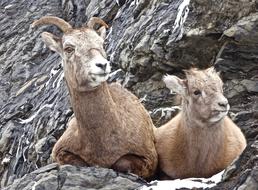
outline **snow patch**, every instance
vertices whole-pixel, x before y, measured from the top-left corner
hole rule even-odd
[[[190,0],[183,0],[183,1],[178,8],[178,12],[175,20],[173,28],[173,33],[178,27],[182,27],[182,26],[184,23],[188,15],[189,10],[188,6],[190,2]]]
[[[24,124],[31,122],[39,113],[42,109],[47,108],[52,108],[54,104],[54,103],[50,104],[47,104],[41,107],[37,110],[37,112],[27,119],[24,120],[22,119],[19,120],[19,123]]]
[[[51,69],[50,73],[50,77],[46,83],[45,82],[45,86],[48,86],[50,82],[50,81],[53,77],[54,76],[58,73],[61,68],[57,68],[55,67]],[[61,63],[63,67],[63,62],[61,62]]]
[[[169,112],[173,112],[177,110],[181,110],[181,107],[177,106],[173,106],[171,107],[166,107],[154,109],[153,114],[155,114],[160,111],[163,113],[166,112],[171,111]]]
[[[181,107],[177,106],[173,106],[171,107],[166,107],[154,109],[152,112],[152,114],[158,114],[156,113],[161,112],[161,114],[159,118],[160,119],[164,118],[168,119],[166,118],[171,118],[172,112],[175,112],[177,110],[181,110]]]
[[[109,39],[110,34],[111,35],[113,28],[112,30],[112,25],[109,29],[109,30],[108,34],[107,34],[105,39]]]
[[[210,178],[191,178],[185,179],[179,180],[181,179],[173,180],[169,180],[159,181],[157,180],[150,182],[150,186],[144,186],[139,189],[140,190],[175,190],[179,188],[190,188],[188,189],[197,188],[210,188],[216,185],[217,183],[221,181],[222,175],[224,171],[221,172],[215,175]]]
[[[177,41],[181,39],[183,35],[184,31],[183,25],[186,20],[187,16],[188,16],[189,10],[188,6],[190,2],[190,0],[183,0],[181,4],[180,4],[178,8],[178,12],[174,23],[172,33],[177,33],[176,35],[173,39],[173,41]]]
[[[11,162],[9,161],[11,160],[10,157],[6,157],[2,160],[1,165],[5,165]]]
[[[202,28],[194,28],[196,29],[191,29],[191,30],[187,32],[186,36],[191,36],[204,35],[205,34],[205,30]]]
[[[33,186],[32,186],[31,190],[36,190],[36,186],[40,183],[36,182],[34,182]]]
[[[117,73],[122,71],[122,69],[118,69],[114,71],[109,74],[109,78],[110,78],[114,77]]]
[[[144,95],[144,97],[140,98],[140,102],[146,102],[147,100],[147,95]]]
[[[54,81],[52,85],[52,88],[56,88],[56,89],[60,87],[61,82],[64,77],[64,72],[62,71],[59,75]]]
[[[129,72],[127,72],[125,76],[125,78],[122,85],[124,87],[127,85],[130,80],[130,79],[134,77],[134,75]]]

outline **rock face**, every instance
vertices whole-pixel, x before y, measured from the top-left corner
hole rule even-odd
[[[96,189],[107,190],[136,189],[143,185],[145,181],[141,181],[137,176],[131,176],[127,175],[126,178],[123,174],[118,174],[111,169],[95,168],[90,167],[86,168],[78,168],[74,166],[69,165],[65,165],[60,167],[56,164],[51,164],[36,170],[29,174],[27,174],[22,178],[17,180],[10,186],[3,189],[4,190],[11,190],[15,189],[19,190],[26,190],[33,189],[37,190],[44,189],[48,189],[55,190],[53,189],[64,190]]]
[[[133,91],[143,102],[150,112],[154,122],[158,126],[170,119],[178,110],[179,102],[175,96],[170,94],[161,81],[163,73],[177,74],[182,77],[182,69],[194,66],[202,68],[213,65],[220,71],[225,84],[225,93],[231,105],[231,117],[241,128],[245,134],[248,142],[247,148],[237,161],[226,171],[222,182],[212,189],[256,189],[258,185],[258,78],[258,29],[257,0],[225,0],[221,1],[213,0],[209,1],[201,0],[177,0],[173,1],[163,0],[135,0],[119,1],[119,6],[116,1],[108,0],[64,0],[60,1],[34,0],[1,0],[0,5],[0,70],[1,76],[0,87],[1,91],[0,96],[0,188],[13,184],[8,189],[30,188],[25,180],[32,179],[37,182],[39,190],[45,184],[58,188],[58,176],[74,175],[74,170],[84,176],[87,172],[101,176],[110,176],[105,179],[89,178],[93,180],[100,180],[103,188],[111,189],[113,182],[117,180],[128,189],[136,188],[140,184],[132,179],[119,181],[120,176],[109,170],[104,169],[65,167],[51,167],[45,171],[30,173],[41,167],[52,163],[50,156],[51,150],[54,144],[66,128],[66,124],[73,113],[69,103],[68,91],[63,80],[62,67],[59,56],[46,48],[40,38],[40,34],[43,30],[61,34],[54,26],[46,26],[36,30],[31,30],[30,25],[34,20],[46,15],[52,15],[64,18],[74,26],[81,26],[90,16],[98,16],[102,18],[111,26],[106,42],[106,49],[114,69],[122,69],[111,77],[110,81],[119,80],[126,87]],[[24,178],[13,183],[14,179],[22,177],[27,174]],[[64,177],[61,179],[66,182],[72,179]],[[71,180],[74,186],[78,185],[76,180]],[[97,188],[89,184],[88,188]]]

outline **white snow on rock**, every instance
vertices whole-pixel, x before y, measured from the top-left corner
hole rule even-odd
[[[180,180],[180,179],[173,180],[169,180],[159,181],[157,180],[150,182],[150,186],[144,186],[139,189],[140,190],[175,190],[179,188],[190,188],[188,189],[195,188],[210,188],[214,186],[219,182],[221,181],[222,175],[224,171],[221,172],[215,175],[210,178],[189,178]]]

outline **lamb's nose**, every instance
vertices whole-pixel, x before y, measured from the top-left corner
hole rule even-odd
[[[225,101],[218,102],[218,105],[224,108],[227,108],[228,102],[228,100],[223,100]]]
[[[96,66],[100,68],[104,71],[106,70],[107,64],[108,63],[96,63]]]

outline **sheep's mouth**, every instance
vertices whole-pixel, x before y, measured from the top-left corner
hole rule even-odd
[[[99,77],[105,77],[109,75],[109,72],[105,72],[101,73],[90,73],[92,77],[93,76],[96,77],[96,76]]]
[[[213,113],[213,115],[217,115],[225,113],[225,114],[229,111],[226,109],[224,110],[215,110],[211,113]]]
[[[217,108],[219,109],[214,109],[213,112],[214,114],[218,113],[216,114],[227,113],[229,111],[230,107],[228,105],[225,109]]]
[[[94,76],[105,77],[110,73],[102,73],[100,74],[91,74]]]
[[[217,111],[217,113],[221,113],[229,111],[226,109],[224,110],[214,110],[215,114]]]
[[[103,73],[90,73],[90,81],[93,83],[90,85],[96,86],[100,85],[100,84],[108,79],[109,75],[109,73],[105,72],[101,72]]]
[[[228,111],[229,110],[224,109],[226,110],[215,110],[213,111],[209,120],[210,122],[215,123],[220,121],[227,115]]]

